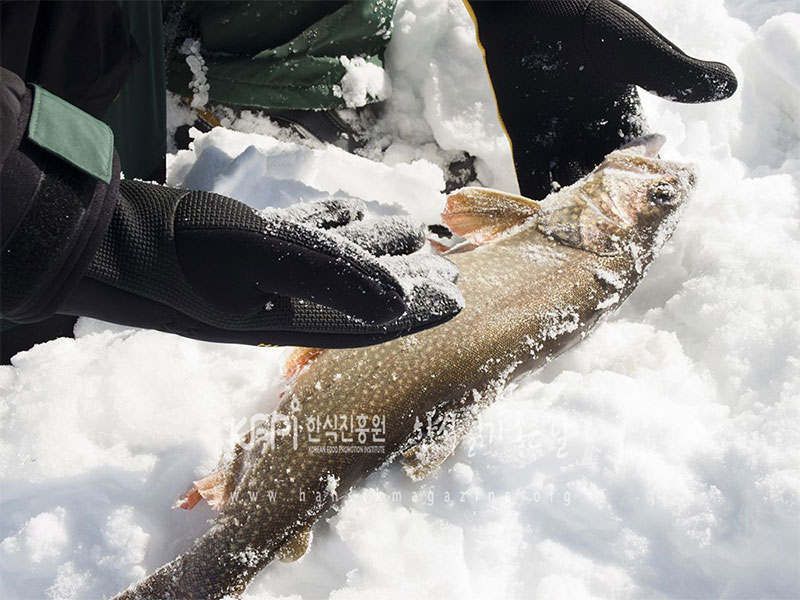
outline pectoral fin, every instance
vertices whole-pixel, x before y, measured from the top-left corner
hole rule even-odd
[[[524,197],[485,188],[467,187],[457,191],[448,197],[446,206],[442,214],[442,219],[451,231],[465,238],[476,245],[486,244],[494,239],[510,228],[518,226],[538,214],[540,207],[539,203]]]
[[[284,365],[283,370],[283,374],[284,380],[288,382],[292,381],[301,373],[323,353],[325,349],[312,347],[297,347],[291,354]]]
[[[179,508],[190,510],[205,498],[212,509],[221,510],[232,494],[244,463],[244,449],[242,444],[246,445],[251,437],[249,431],[234,449],[233,458],[220,466],[208,476],[193,482],[193,487],[173,503],[173,508]]]

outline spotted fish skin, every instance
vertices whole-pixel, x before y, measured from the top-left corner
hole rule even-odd
[[[490,190],[467,188],[449,198],[449,223],[474,242],[469,251],[452,250],[448,256],[459,268],[459,285],[466,299],[466,308],[447,324],[367,349],[323,350],[296,376],[277,410],[296,426],[293,433],[250,444],[229,472],[231,493],[212,527],[188,550],[118,597],[157,599],[219,598],[239,595],[255,575],[293,541],[307,539],[306,531],[331,504],[366,476],[403,451],[412,460],[412,471],[425,474],[427,455],[435,467],[458,442],[458,434],[445,441],[418,440],[419,426],[435,410],[454,412],[465,428],[514,376],[540,366],[585,336],[602,316],[615,308],[637,285],[658,248],[669,238],[677,222],[678,210],[694,184],[694,175],[687,166],[654,158],[663,140],[652,136],[611,154],[591,175],[538,203]],[[333,414],[348,419],[364,416],[386,419],[378,451],[334,451],[327,448],[341,445],[312,434],[307,424]],[[427,444],[440,452],[414,452]],[[481,227],[493,219],[497,227]]]

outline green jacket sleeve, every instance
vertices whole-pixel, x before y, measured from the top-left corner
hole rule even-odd
[[[202,42],[202,54],[207,70],[206,76],[212,101],[231,105],[264,108],[327,109],[345,107],[344,100],[333,91],[347,72],[340,57],[360,57],[382,66],[383,54],[390,38],[396,0],[370,0],[349,2],[292,2],[288,1],[239,3],[201,1],[187,3],[187,14]],[[182,55],[176,54],[169,63],[168,88],[183,97],[189,95],[192,74]]]

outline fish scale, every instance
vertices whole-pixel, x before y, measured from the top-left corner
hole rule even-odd
[[[466,308],[450,322],[417,334],[372,347],[321,351],[294,377],[277,410],[291,424],[288,434],[249,444],[223,472],[232,491],[213,526],[190,549],[117,598],[218,598],[241,593],[255,574],[282,551],[294,557],[304,551],[308,538],[304,533],[328,507],[361,480],[402,451],[411,475],[417,479],[432,471],[450,454],[476,417],[514,375],[537,368],[580,339],[635,288],[659,244],[664,242],[676,224],[672,215],[687,196],[695,178],[687,167],[653,158],[663,140],[652,136],[610,155],[597,171],[540,203],[490,190],[468,188],[450,197],[444,220],[477,246],[467,251],[452,250],[448,257],[459,267],[459,286],[466,300]],[[310,440],[309,419],[330,416],[378,415],[386,419],[383,447],[379,452],[327,452],[327,448],[342,446],[331,442],[318,445]],[[456,415],[456,427],[446,435],[425,437],[420,425],[436,410]],[[493,219],[498,224],[487,237],[485,225]],[[607,248],[620,246],[617,253],[609,253]],[[594,205],[611,202],[598,211]]]

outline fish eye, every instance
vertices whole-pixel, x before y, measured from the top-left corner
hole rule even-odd
[[[672,187],[667,183],[662,182],[652,187],[648,190],[648,197],[650,201],[659,206],[665,205],[670,203],[672,199]]]

